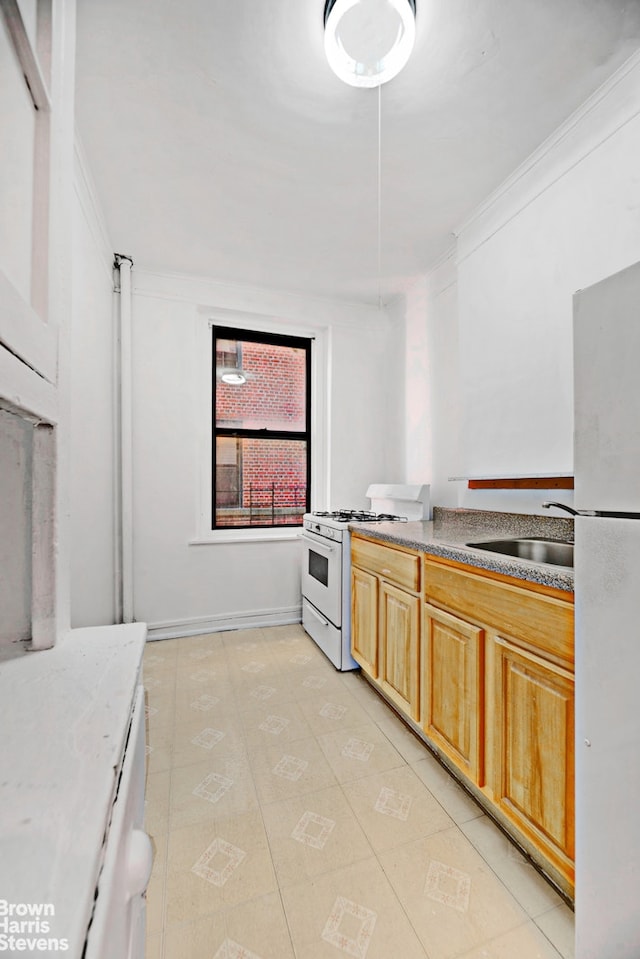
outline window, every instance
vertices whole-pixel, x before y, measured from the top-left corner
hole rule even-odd
[[[296,526],[302,524],[303,513],[309,510],[311,449],[310,437],[311,413],[310,405],[311,339],[213,326],[213,421],[212,438],[213,466],[212,529],[231,528]]]

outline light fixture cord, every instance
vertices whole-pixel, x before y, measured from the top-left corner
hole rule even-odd
[[[381,227],[381,96],[382,84],[378,84],[378,102],[377,125],[378,134],[377,155],[377,262],[378,284],[378,309],[382,310],[382,293],[381,288],[382,280],[381,276],[382,254]]]

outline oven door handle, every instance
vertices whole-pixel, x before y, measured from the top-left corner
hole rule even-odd
[[[329,552],[335,552],[338,547],[334,545],[330,545],[323,541],[321,537],[316,537],[314,534],[307,532],[299,534],[302,540],[303,540]]]

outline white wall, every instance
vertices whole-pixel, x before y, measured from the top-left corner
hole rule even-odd
[[[203,533],[198,520],[202,495],[203,463],[208,454],[207,350],[209,317],[215,312],[232,326],[235,317],[252,315],[261,323],[277,319],[298,333],[306,329],[319,333],[328,359],[322,376],[327,386],[325,419],[329,451],[314,506],[369,505],[364,494],[369,483],[400,479],[401,408],[396,387],[389,388],[401,371],[402,345],[395,325],[373,308],[241,288],[233,288],[203,280],[147,274],[133,268],[133,334],[134,618],[148,622],[157,635],[264,622],[293,621],[300,616],[300,548],[297,538],[264,542],[193,544]]]
[[[453,507],[458,506],[458,484],[451,482],[448,477],[459,474],[460,416],[460,376],[458,356],[458,328],[456,272],[454,260],[449,256],[427,276],[416,282],[405,297],[403,305],[406,325],[405,428],[405,457],[406,481],[412,483],[430,483],[431,504]]]
[[[414,339],[422,338],[420,361],[407,352],[407,417],[414,441],[419,439],[421,423],[411,426],[410,399],[413,390],[424,391],[422,363],[432,381],[431,426],[432,484],[438,493],[431,500],[449,505],[445,477],[455,475],[491,476],[571,473],[573,466],[572,293],[640,260],[640,59],[634,58],[485,203],[460,231],[457,243],[457,274],[440,295],[427,292],[441,285],[442,266],[426,279],[426,296],[406,313]],[[459,486],[459,505],[538,512],[545,491],[468,491]],[[443,438],[456,430],[459,416],[460,449]],[[570,492],[550,497],[571,502]]]
[[[73,270],[70,348],[70,484],[71,538],[70,549],[71,623],[73,627],[111,624],[115,622],[114,569],[115,502],[114,385],[114,337],[112,252],[94,197],[93,188],[78,144],[76,152],[73,222]]]
[[[330,384],[331,418],[329,436],[330,467],[327,506],[370,509],[370,502],[365,495],[368,486],[372,483],[402,482],[402,464],[401,391],[404,345],[403,324],[383,321],[372,310],[373,318],[354,325],[332,324],[330,342],[331,379]]]

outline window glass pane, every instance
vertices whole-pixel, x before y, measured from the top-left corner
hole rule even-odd
[[[240,443],[236,438],[228,437],[219,437],[217,441],[216,454],[216,503],[221,508],[242,506],[241,481],[242,474],[241,467],[241,450]]]
[[[220,380],[223,374],[227,373],[240,367],[239,345],[236,340],[231,340],[220,338],[216,338],[216,374]]]
[[[283,430],[304,432],[306,428],[306,351],[300,348],[239,340],[235,341],[219,339],[216,343],[216,426],[236,426],[240,429],[258,429]]]
[[[307,488],[307,441],[218,437],[216,441],[216,481],[214,526],[219,527],[277,526],[301,525],[306,506]]]

